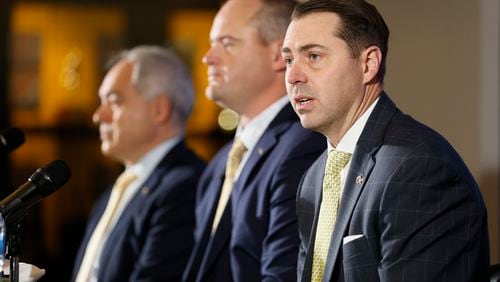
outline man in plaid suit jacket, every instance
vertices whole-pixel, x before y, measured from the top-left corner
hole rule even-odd
[[[375,7],[362,0],[311,0],[298,5],[295,9],[282,49],[282,55],[287,64],[286,79],[288,95],[304,127],[316,130],[327,137],[329,150],[338,150],[351,154],[351,158],[340,174],[341,197],[326,257],[319,275],[313,266],[313,260],[322,198],[322,190],[327,152],[320,156],[304,176],[298,191],[297,205],[300,237],[301,241],[298,262],[298,281],[310,281],[315,276],[324,281],[487,281],[489,258],[486,210],[477,184],[459,155],[441,135],[401,112],[382,89],[389,32],[387,26]]]

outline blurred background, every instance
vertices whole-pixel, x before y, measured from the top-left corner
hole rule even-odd
[[[37,169],[56,159],[63,159],[71,169],[73,175],[63,188],[33,207],[24,222],[21,259],[48,270],[42,281],[68,281],[75,253],[83,233],[87,217],[97,196],[112,182],[122,169],[116,162],[101,156],[97,127],[92,124],[91,117],[98,104],[97,90],[104,75],[104,64],[109,56],[122,49],[144,44],[164,45],[177,51],[190,68],[194,78],[197,100],[187,133],[188,144],[207,161],[231,136],[235,118],[205,98],[206,70],[200,60],[209,47],[208,35],[213,17],[220,5],[218,0],[151,1],[123,0],[0,0],[0,130],[10,127],[23,129],[27,142],[8,156],[0,155],[1,199],[10,194]],[[496,0],[426,0],[418,1],[372,0],[386,20],[391,32],[385,89],[404,111],[442,133],[459,152],[479,183],[488,208],[492,263],[499,261],[499,196],[500,68],[500,3]]]

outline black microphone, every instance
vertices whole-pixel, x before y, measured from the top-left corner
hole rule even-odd
[[[3,130],[0,134],[0,150],[6,153],[10,152],[16,149],[25,142],[25,137],[23,133],[20,129],[16,128],[9,128],[5,130]]]
[[[70,178],[71,174],[70,170],[64,162],[60,160],[55,160],[43,168],[39,168],[31,176],[26,183],[21,186],[6,198],[0,202],[0,212],[6,223],[7,227],[17,223],[23,219],[28,209],[38,202],[44,197],[48,196],[60,188]]]

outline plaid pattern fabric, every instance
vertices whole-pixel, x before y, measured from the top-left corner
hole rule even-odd
[[[477,184],[460,157],[446,140],[436,132],[399,111],[384,92],[368,121],[357,143],[346,178],[329,249],[322,281],[403,281],[407,282],[430,281],[487,281],[489,262],[488,237],[485,207]],[[297,205],[300,240],[298,267],[299,281],[312,281],[314,244],[321,204],[321,189],[326,159],[326,152],[306,173],[299,187]]]

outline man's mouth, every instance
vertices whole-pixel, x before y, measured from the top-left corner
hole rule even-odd
[[[302,105],[309,103],[312,99],[308,98],[300,98],[299,100],[298,98],[298,103]]]

